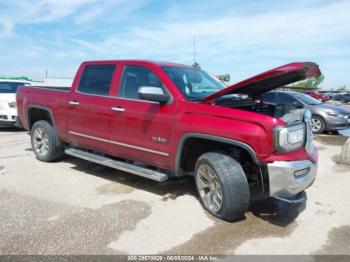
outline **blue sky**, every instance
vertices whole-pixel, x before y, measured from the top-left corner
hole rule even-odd
[[[47,68],[50,77],[73,77],[80,62],[86,60],[134,58],[170,61],[188,64],[193,64],[193,34],[197,37],[197,59],[203,68],[214,74],[230,73],[233,82],[237,81],[279,65],[294,61],[313,61],[318,63],[326,77],[323,87],[335,88],[345,85],[350,89],[350,1],[325,1],[305,0],[283,1],[185,0],[39,0],[13,0],[0,2],[0,75],[25,75],[39,80],[43,78]]]

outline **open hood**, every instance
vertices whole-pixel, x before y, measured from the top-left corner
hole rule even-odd
[[[270,70],[232,85],[225,88],[203,99],[203,103],[212,103],[218,98],[225,95],[234,94],[245,94],[251,97],[256,97],[262,94],[283,86],[299,81],[312,77],[319,76],[321,73],[317,64],[312,62],[294,62]]]

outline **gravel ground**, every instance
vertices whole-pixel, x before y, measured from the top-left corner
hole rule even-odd
[[[288,205],[274,200],[253,202],[244,220],[234,223],[221,222],[207,214],[197,201],[192,179],[187,178],[158,183],[81,160],[66,156],[61,162],[45,163],[36,160],[30,146],[29,136],[25,132],[16,130],[1,130],[0,137],[0,254],[194,254],[350,254],[350,200],[348,196],[350,184],[350,166],[336,165],[335,160],[345,139],[339,136],[320,135],[315,142],[320,154],[319,173],[316,181],[312,187],[307,190],[308,202],[298,205]]]

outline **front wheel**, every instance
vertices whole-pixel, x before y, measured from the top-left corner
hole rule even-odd
[[[49,162],[57,159],[63,155],[63,147],[54,128],[46,121],[41,120],[41,121],[36,122],[33,126],[31,130],[31,140],[32,148],[38,160],[46,162]]]
[[[239,163],[229,156],[219,153],[209,152],[200,156],[196,163],[195,176],[196,185],[201,202],[205,209],[218,218],[229,221],[237,220],[243,217],[248,208],[250,197],[248,182],[243,169]]]
[[[312,116],[310,123],[311,125],[311,129],[314,134],[318,134],[323,133],[323,132],[325,129],[325,123],[323,119],[321,117],[317,116]]]

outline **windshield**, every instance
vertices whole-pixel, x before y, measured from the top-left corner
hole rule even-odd
[[[174,67],[161,67],[164,71],[172,80],[177,87],[187,99],[192,100],[199,100],[208,96],[225,88],[226,86],[221,82],[206,72],[202,70],[194,68]]]
[[[308,105],[318,105],[322,103],[322,102],[319,101],[313,98],[308,95],[301,93],[296,93],[294,94],[295,98],[299,99],[299,100]]]
[[[0,93],[16,93],[17,91],[18,86],[24,85],[24,83],[20,82],[0,82]]]

